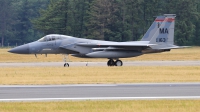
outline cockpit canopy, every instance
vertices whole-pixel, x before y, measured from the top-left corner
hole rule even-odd
[[[49,41],[60,40],[69,38],[73,38],[74,37],[64,35],[54,34],[49,34],[51,35],[47,35],[38,40],[40,42],[45,42]]]
[[[49,34],[51,35],[47,35],[38,40],[40,42],[46,42],[50,41],[61,40],[70,38],[74,38],[71,36],[64,35],[56,34]]]

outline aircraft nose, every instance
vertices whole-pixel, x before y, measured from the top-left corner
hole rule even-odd
[[[29,54],[29,44],[24,44],[26,45],[22,45],[14,48],[8,51],[8,52],[20,54]]]

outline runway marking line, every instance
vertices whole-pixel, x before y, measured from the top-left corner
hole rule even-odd
[[[4,102],[9,101],[7,102],[18,101],[54,101],[69,100],[170,100],[170,99],[172,100],[177,99],[181,100],[192,99],[200,99],[200,96],[163,96],[161,97],[87,97],[83,98],[85,97],[81,98],[21,98],[17,99],[19,98],[13,99],[0,99],[0,102]]]
[[[0,85],[0,88],[15,88],[13,87],[20,88],[46,88],[50,87],[48,88],[55,87],[108,87],[123,86],[181,86],[185,85],[189,86],[193,85],[200,86],[200,83],[198,82],[187,82],[185,83],[129,83],[113,84],[75,84],[59,85]]]

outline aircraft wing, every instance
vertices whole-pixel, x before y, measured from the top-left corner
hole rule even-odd
[[[77,52],[83,52],[84,55],[84,50],[82,50],[88,47],[92,49],[94,51],[101,51],[105,50],[110,51],[120,51],[137,50],[141,50],[147,48],[151,46],[153,46],[156,44],[148,44],[148,42],[116,42],[100,41],[96,42],[92,41],[94,42],[89,42],[75,43],[62,46],[59,47],[61,48]],[[79,46],[78,48],[75,46]]]
[[[97,44],[91,43],[77,43],[76,45],[80,46],[91,47],[146,47],[155,45],[157,44],[149,44],[143,43],[129,42],[110,42],[106,43],[95,43]]]

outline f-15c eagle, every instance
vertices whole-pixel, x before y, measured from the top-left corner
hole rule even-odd
[[[119,42],[107,41],[97,40],[78,38],[70,36],[55,34],[53,34],[47,35],[38,40],[34,42],[19,46],[12,49],[7,52],[22,54],[57,54],[67,54],[65,55],[71,54],[71,56],[73,56],[83,58],[105,58],[109,59],[107,63],[108,66],[122,66],[123,64],[121,60],[119,60],[119,58],[123,58],[134,57],[142,55],[148,53],[155,53],[169,51],[172,49],[183,48],[182,46],[178,46],[174,45],[174,33],[175,19],[176,15],[174,14],[165,14],[161,16],[157,16],[157,17],[146,33],[140,41]],[[64,66],[69,66],[69,64],[65,62]]]

